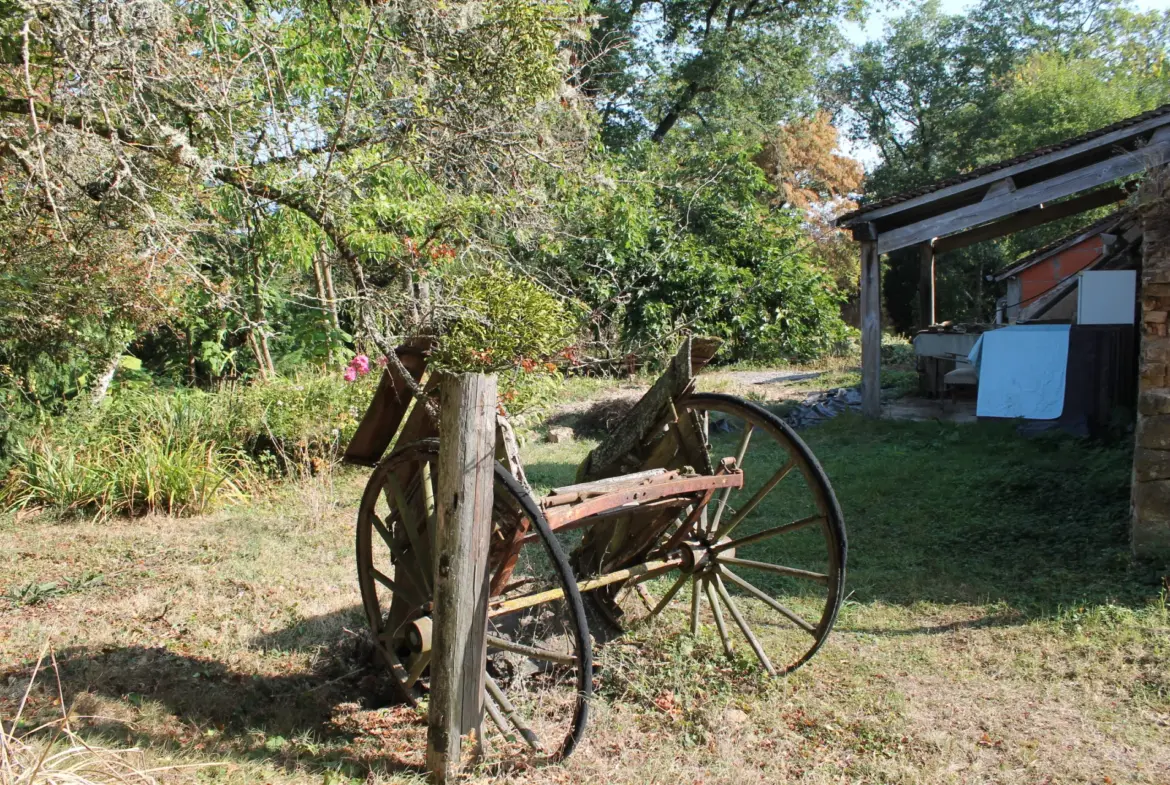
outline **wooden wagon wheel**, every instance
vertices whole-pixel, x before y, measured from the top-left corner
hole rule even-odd
[[[485,723],[485,739],[490,745],[502,735],[507,742],[525,743],[542,763],[554,761],[569,755],[583,734],[592,687],[590,639],[582,602],[563,551],[531,497],[503,466],[497,463],[489,565],[492,605],[489,615],[485,708],[499,735]],[[429,693],[432,601],[432,562],[438,481],[438,439],[426,439],[399,449],[378,464],[365,490],[359,510],[357,533],[358,576],[365,610],[375,636],[376,646],[403,698],[414,703]],[[501,606],[517,597],[527,600],[515,611]]]
[[[682,557],[682,567],[649,585],[625,586],[616,591],[596,595],[623,626],[637,619],[667,620],[694,632],[713,626],[726,653],[733,657],[740,638],[768,673],[778,675],[790,672],[812,657],[828,637],[842,600],[847,546],[842,514],[826,475],[807,446],[781,419],[759,406],[726,394],[693,394],[675,403],[679,424],[691,434],[677,434],[673,455],[655,457],[667,468],[693,467],[705,474],[723,458],[732,457],[745,476],[743,487],[722,489],[703,496],[664,523],[644,547],[623,556],[618,547],[602,571],[676,554]]]

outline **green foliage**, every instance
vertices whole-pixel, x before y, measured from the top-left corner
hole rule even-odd
[[[75,438],[63,443],[34,439],[14,451],[14,465],[0,490],[0,500],[10,507],[48,507],[65,512],[135,515],[156,512],[172,515],[195,514],[204,510],[216,496],[242,496],[244,483],[241,470],[217,450],[214,443],[206,441],[179,441],[169,436],[148,435],[131,444],[110,433],[106,438],[79,443]]]
[[[833,56],[842,40],[834,22],[841,17],[855,18],[863,5],[855,0],[813,0],[799,3],[686,0],[646,3],[639,0],[593,0],[589,8],[601,18],[594,39],[606,42],[629,40],[629,45],[606,52],[586,69],[586,75],[598,96],[604,142],[613,149],[627,149],[648,138],[657,142],[676,134],[705,136],[711,131],[771,128],[800,108],[807,108],[815,72]]]
[[[454,288],[449,297],[449,312],[444,319],[438,346],[432,356],[433,367],[450,370],[496,371],[521,367],[525,370],[535,370],[564,350],[572,340],[576,326],[565,303],[532,281],[499,265],[484,270],[448,271],[447,278]]]
[[[671,350],[681,329],[723,337],[730,343],[721,356],[728,360],[810,359],[828,352],[843,337],[844,326],[839,317],[839,297],[832,278],[815,263],[798,214],[775,206],[775,190],[753,159],[759,148],[738,135],[730,134],[704,144],[643,145],[627,164],[600,174],[590,182],[566,184],[561,219],[570,229],[531,248],[534,264],[565,289],[576,293],[590,309],[590,327],[596,352],[617,359],[632,351],[641,355]]]

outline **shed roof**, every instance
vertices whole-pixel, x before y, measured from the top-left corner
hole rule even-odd
[[[850,226],[860,223],[869,214],[970,182],[1001,172],[1006,175],[1015,173],[1004,171],[1017,169],[1020,165],[1035,161],[1039,164],[1046,162],[1038,161],[1055,153],[1077,147],[1129,129],[1137,131],[1136,126],[1149,125],[1148,121],[1163,118],[1170,124],[1170,103],[1152,110],[1059,142],[1038,148],[1018,156],[981,167],[959,175],[906,191],[860,207],[839,217],[836,222],[838,226]],[[1133,141],[1123,133],[1116,144]]]
[[[990,277],[997,282],[1017,274],[1089,238],[1110,232],[1131,217],[1131,212],[1127,209],[1122,209],[1089,224],[1082,226],[1073,232],[1063,236],[1046,245],[1027,254],[1000,271],[993,273]]]

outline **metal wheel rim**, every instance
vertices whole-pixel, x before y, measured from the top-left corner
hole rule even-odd
[[[820,529],[826,545],[827,572],[825,599],[808,648],[799,656],[783,663],[768,663],[777,676],[791,673],[812,658],[826,641],[834,624],[844,595],[847,549],[847,541],[841,511],[828,479],[812,452],[800,437],[778,417],[760,406],[729,395],[713,393],[696,393],[678,402],[675,406],[679,412],[718,413],[739,419],[768,434],[794,461],[815,501],[821,519]],[[724,599],[735,605],[727,590],[739,588],[724,573],[716,571],[719,581],[712,576],[705,580],[676,571],[669,574],[667,595],[658,602],[676,603],[690,595],[693,617],[697,618],[694,599],[697,595],[700,606],[705,602],[711,608],[729,609]],[[722,620],[717,612],[713,619],[726,648],[733,632],[741,642],[747,636],[734,612]],[[643,598],[643,602],[653,618],[668,606],[652,609],[654,598]],[[709,508],[717,508],[717,498],[712,498]],[[711,455],[711,459],[720,459],[723,455]],[[755,654],[764,663],[768,658]]]
[[[567,559],[559,543],[552,533],[538,505],[501,463],[495,465],[495,484],[497,499],[502,489],[523,512],[534,529],[564,592],[564,602],[575,645],[574,663],[576,695],[569,726],[564,738],[537,756],[537,763],[548,763],[560,760],[572,753],[582,738],[588,719],[588,708],[592,690],[592,663],[591,642],[581,597]],[[398,449],[379,463],[366,486],[359,509],[356,544],[359,583],[368,623],[374,634],[376,650],[390,670],[393,682],[401,698],[414,704],[426,693],[420,681],[408,688],[404,684],[408,676],[406,667],[391,646],[385,645],[381,637],[384,610],[379,601],[373,570],[374,543],[383,538],[376,534],[371,516],[383,491],[387,475],[407,461],[425,456],[429,460],[437,459],[439,444],[438,439],[426,439]],[[489,719],[499,726],[499,716],[512,717],[507,711],[493,712],[492,707],[500,710],[499,695],[493,697],[491,692],[485,699],[489,717],[485,719],[485,732]],[[490,564],[488,573],[493,573],[496,565]],[[500,732],[506,735],[508,731],[500,726]],[[493,519],[493,530],[498,522]]]

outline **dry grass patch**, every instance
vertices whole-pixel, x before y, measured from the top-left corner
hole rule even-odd
[[[841,496],[851,540],[850,594],[830,642],[805,669],[780,682],[767,682],[747,660],[726,662],[715,638],[693,641],[664,625],[636,631],[600,650],[599,692],[585,744],[563,767],[473,775],[472,781],[530,783],[1019,783],[1170,783],[1170,625],[1155,574],[1128,561],[1125,536],[1128,448],[1018,439],[1009,429],[924,423],[869,423],[845,416],[805,432]],[[18,727],[12,722],[44,640],[53,640],[73,731],[88,745],[141,749],[145,768],[194,762],[227,765],[152,774],[162,782],[419,783],[425,725],[419,710],[388,705],[386,682],[371,668],[354,573],[352,527],[364,473],[343,471],[312,486],[297,485],[243,507],[183,520],[155,517],[131,521],[0,520],[0,716],[21,739],[41,722],[62,717],[55,685],[34,684]],[[541,488],[572,482],[577,462],[593,443],[545,444],[532,441],[525,450],[529,476]],[[62,588],[30,603],[10,590],[49,582]]]

